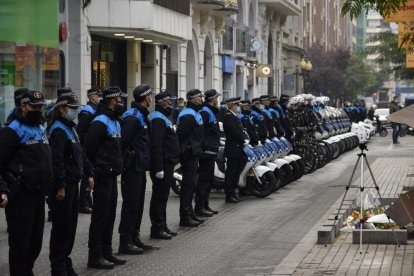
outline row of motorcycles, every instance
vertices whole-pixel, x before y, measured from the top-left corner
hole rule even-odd
[[[303,175],[311,173],[324,166],[342,154],[357,147],[361,140],[362,135],[366,134],[365,129],[359,129],[352,132],[353,124],[342,110],[333,107],[325,106],[322,98],[314,104],[320,104],[320,108],[316,109],[318,121],[318,125],[311,130],[308,129],[294,128],[303,134],[291,143],[284,137],[268,139],[263,144],[261,143],[254,147],[250,145],[243,148],[247,158],[247,162],[241,173],[238,184],[240,188],[245,188],[254,196],[260,198],[267,197],[282,187],[300,179]],[[215,165],[213,189],[219,191],[224,190],[226,160],[224,154],[225,139],[223,136],[220,141],[220,146]],[[175,182],[172,186],[172,190],[180,196],[182,176],[181,173],[181,168],[177,167],[174,173]]]

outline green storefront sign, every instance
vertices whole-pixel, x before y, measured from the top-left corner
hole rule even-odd
[[[5,41],[18,42],[52,48],[59,48],[58,19],[58,0],[0,0],[0,41]]]

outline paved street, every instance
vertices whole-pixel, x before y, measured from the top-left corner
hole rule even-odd
[[[294,265],[293,258],[285,259],[293,249],[297,251],[305,237],[316,237],[316,232],[309,232],[327,212],[343,193],[356,159],[357,150],[341,156],[322,169],[291,184],[266,199],[250,198],[236,205],[225,204],[223,193],[212,193],[212,206],[220,210],[219,214],[196,229],[185,229],[178,226],[178,208],[179,198],[171,193],[168,209],[168,220],[170,228],[178,230],[179,235],[170,241],[149,241],[149,228],[148,207],[151,190],[147,191],[145,215],[141,232],[145,240],[159,246],[160,249],[144,255],[127,257],[127,264],[110,271],[86,269],[87,255],[87,239],[90,216],[80,214],[76,242],[72,256],[75,268],[81,275],[251,275],[262,275],[277,274],[280,263]],[[390,146],[390,135],[386,138],[376,138],[369,146],[368,159],[373,162],[385,153],[407,155],[407,150],[395,152],[396,147]],[[36,275],[45,275],[49,273],[48,247],[50,230],[50,223],[46,223],[43,248],[35,268]],[[4,213],[2,211],[0,229],[0,275],[8,275],[7,246],[7,235],[5,231]],[[113,243],[114,251],[117,251],[119,236],[115,228]],[[119,197],[116,227],[119,223],[119,215],[122,198]],[[413,139],[408,137],[401,140],[403,145]]]

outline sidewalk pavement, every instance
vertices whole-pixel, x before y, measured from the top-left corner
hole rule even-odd
[[[271,275],[393,275],[414,275],[414,239],[409,239],[407,245],[384,245],[378,244],[363,245],[361,254],[359,244],[352,244],[352,233],[341,232],[333,244],[323,245],[317,244],[317,230],[333,212],[340,203],[341,197],[326,214],[308,233],[303,239],[275,269]],[[366,152],[375,179],[380,189],[383,198],[396,198],[409,187],[414,187],[414,137],[400,137],[401,144],[395,146],[390,142],[389,146],[374,154],[377,158],[371,163],[370,151]],[[364,187],[374,187],[373,182],[368,170],[364,171]],[[345,199],[354,199],[359,193],[359,189],[350,189]],[[359,164],[352,185],[358,186],[360,182]],[[343,183],[344,188],[349,183]],[[382,139],[378,137],[373,139]]]

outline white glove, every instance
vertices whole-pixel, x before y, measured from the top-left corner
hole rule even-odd
[[[250,141],[246,139],[244,140],[244,144],[242,145],[247,146],[248,146]]]
[[[159,179],[163,179],[164,177],[164,171],[159,171],[161,172],[157,172],[155,175],[155,177]]]
[[[259,146],[262,146],[262,144],[260,140],[258,143]]]

